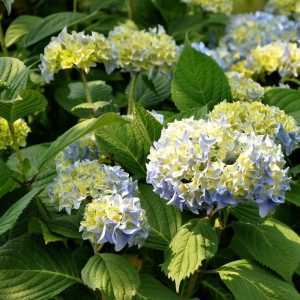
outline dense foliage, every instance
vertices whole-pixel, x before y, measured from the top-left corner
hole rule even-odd
[[[300,146],[300,1],[293,0],[245,1],[216,0],[80,0],[68,1],[2,0],[0,19],[0,201],[0,300],[77,300],[191,300],[199,299],[276,300],[300,300]]]

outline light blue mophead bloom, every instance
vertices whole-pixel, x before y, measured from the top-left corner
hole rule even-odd
[[[148,158],[146,182],[153,186],[154,191],[169,204],[175,206],[181,210],[188,210],[196,214],[202,211],[209,213],[213,210],[218,210],[228,206],[234,206],[248,202],[253,202],[257,204],[261,216],[264,217],[274,207],[284,201],[285,194],[289,187],[290,179],[287,175],[288,171],[286,167],[281,145],[276,144],[269,136],[241,133],[231,129],[224,120],[213,121],[207,120],[195,120],[191,118],[170,123],[162,131],[160,139],[152,145]]]
[[[145,211],[141,208],[139,198],[135,197],[123,197],[119,194],[105,196],[99,195],[99,198],[94,200],[86,206],[83,221],[81,222],[80,231],[82,230],[83,238],[90,240],[94,244],[102,245],[106,243],[114,244],[115,251],[120,251],[127,245],[130,247],[136,245],[140,247],[148,236],[149,230],[145,215]]]
[[[278,127],[276,138],[280,144],[281,144],[286,155],[290,155],[298,146],[300,142],[300,134],[296,132],[286,132],[283,127],[281,123]]]
[[[65,148],[56,156],[55,160],[56,168],[57,172],[66,172],[68,168],[72,166],[75,162],[88,161],[96,160],[99,158],[100,152],[98,147],[96,143],[95,136],[92,134],[88,134],[75,142],[69,145]]]

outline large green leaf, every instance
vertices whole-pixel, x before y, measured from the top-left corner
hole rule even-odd
[[[140,282],[139,276],[137,272],[129,263],[126,259],[121,256],[113,254],[101,254],[91,257],[82,271],[82,276],[83,282],[93,290],[99,289],[106,300],[131,300],[137,293]]]
[[[99,143],[101,148],[114,157],[112,158],[128,171],[134,174],[136,178],[141,178],[145,177],[146,171],[145,163],[146,159],[146,155],[144,149],[144,142],[134,129],[130,123],[128,124],[124,124],[121,126],[107,126],[100,131],[100,129],[96,134],[98,143]]]
[[[139,185],[141,205],[145,209],[149,225],[150,225],[150,235],[146,242],[146,246],[157,249],[165,250],[168,246],[170,242],[177,232],[180,227],[182,222],[180,213],[174,206],[168,205],[166,201],[161,199],[158,195],[153,192],[152,186],[144,184]]]
[[[27,67],[25,66],[23,62],[16,58],[8,57],[0,57],[0,81],[4,84],[6,89],[1,93],[1,99],[12,99],[17,97],[21,91],[25,89],[27,83],[29,71]]]
[[[38,160],[35,158],[39,157],[45,153],[49,147],[50,143],[46,143],[44,144],[39,144],[28,147],[20,150],[20,151],[22,158],[28,162],[28,169],[26,169],[25,176],[27,180],[30,180],[37,172],[38,171],[37,167]],[[15,172],[19,172],[19,161],[18,161],[16,153],[12,153],[7,162],[8,167],[13,171]],[[50,167],[52,167],[52,169],[54,169],[54,165]]]
[[[270,90],[265,94],[264,99],[264,103],[274,106],[276,106],[283,110],[287,113],[292,116],[296,119],[299,124],[300,122],[300,91],[296,90],[289,89],[283,88],[275,88]]]
[[[0,235],[4,233],[13,228],[13,227],[24,210],[29,204],[34,197],[38,195],[41,191],[43,189],[39,188],[35,188],[28,193],[12,205],[10,207],[1,217],[0,220]]]
[[[214,277],[210,278],[206,278],[205,280],[201,281],[201,285],[207,290],[209,294],[212,298],[208,298],[210,299],[217,300],[233,300],[233,296],[222,284],[222,282],[220,282]]]
[[[255,264],[246,260],[239,260],[227,264],[221,267],[218,271],[222,280],[238,300],[255,300],[253,299],[262,300],[299,300],[299,295],[292,285],[289,284],[280,279],[276,276]]]
[[[157,299],[166,300],[178,300],[182,299],[178,296],[171,290],[166,287],[160,282],[150,275],[146,274],[142,274],[144,275],[141,275],[141,284],[137,295],[136,300],[159,300]]]
[[[257,205],[254,203],[244,203],[242,204],[237,206],[230,209],[231,213],[240,221],[249,223],[253,223],[255,224],[263,222],[264,219],[260,217]]]
[[[140,105],[136,104],[134,108],[132,121],[129,123],[122,126],[108,126],[102,130],[97,132],[97,139],[103,149],[111,155],[113,155],[114,160],[121,164],[126,169],[137,177],[144,177],[146,172],[146,159],[153,141],[157,140],[159,138],[162,125],[148,112]]]
[[[25,41],[25,46],[28,47],[35,44],[40,41],[56,33],[61,30],[65,27],[73,25],[82,21],[87,17],[84,13],[66,12],[60,12],[58,13],[52,14],[43,19],[43,21],[36,24],[28,34]]]
[[[132,122],[133,127],[136,131],[138,137],[139,135],[140,139],[142,139],[144,143],[145,148],[144,146],[145,155],[148,155],[151,145],[152,147],[153,142],[158,140],[160,136],[161,132],[163,126],[159,122],[157,119],[141,106],[137,104],[135,104],[133,114],[133,124]]]
[[[37,169],[39,170],[47,164],[62,150],[70,144],[74,142],[81,137],[90,132],[94,131],[100,127],[103,126],[114,123],[118,123],[123,120],[119,116],[114,113],[108,113],[103,115],[96,119],[90,119],[82,122],[78,124],[71,128],[62,135],[55,141],[51,145],[46,152],[40,159],[37,165]]]
[[[28,15],[24,15],[16,18],[9,26],[5,34],[5,43],[6,47],[10,47],[22,38],[27,34],[40,22],[41,22],[42,18],[35,16]]]
[[[12,172],[5,163],[4,161],[0,160],[0,171],[1,169],[0,176],[0,198],[4,196],[6,194],[14,189],[17,185],[17,184],[13,178],[12,177]]]
[[[208,104],[212,105],[226,99],[227,100],[231,100],[231,94],[228,81],[223,71],[214,60],[204,54],[200,53],[188,45],[186,45],[180,57],[176,67],[174,77],[172,83],[172,99],[178,109],[182,111],[201,107]]]
[[[53,298],[65,289],[75,283],[80,283],[81,281],[78,275],[76,264],[73,262],[71,254],[66,248],[50,247],[45,248],[37,241],[28,237],[22,237],[9,242],[0,249],[0,299],[11,300],[45,300]]]
[[[299,207],[300,207],[300,182],[298,181],[296,182],[295,182],[291,185],[291,189],[286,195],[286,201],[295,205]]]
[[[159,104],[170,96],[170,89],[171,81],[169,76],[163,74],[157,73],[151,79],[145,78],[145,75],[140,74],[138,78],[136,89],[136,95],[135,97],[139,103],[145,107],[148,107]]]
[[[206,219],[193,219],[181,227],[170,243],[169,250],[166,255],[166,259],[162,267],[162,268],[169,278],[175,281],[176,285],[177,292],[179,289],[180,282],[195,272],[201,265],[203,261],[211,258],[216,254],[218,247],[218,235]]]
[[[45,110],[47,105],[47,101],[43,94],[38,91],[34,90],[24,90],[17,98],[9,100],[0,100],[0,116],[4,118],[10,122],[14,122],[16,120],[41,111]]]
[[[235,234],[231,246],[237,254],[238,254],[243,258],[252,258],[280,274],[283,278],[289,281],[300,263],[300,239],[296,233],[290,228],[284,224],[274,219],[270,219],[261,224],[238,223],[234,226]],[[285,258],[283,259],[278,259],[278,257]]]

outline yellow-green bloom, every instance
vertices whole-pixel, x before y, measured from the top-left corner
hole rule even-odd
[[[268,45],[260,47],[255,48],[251,53],[248,66],[257,74],[265,73],[270,74],[274,72],[278,72],[282,77],[287,75],[296,77],[299,75],[300,67],[300,49],[296,43],[275,42]]]
[[[22,147],[26,146],[26,140],[27,136],[30,131],[30,129],[24,120],[20,119],[17,119],[13,124],[13,128],[15,140],[17,146]],[[9,126],[8,121],[3,118],[0,117],[0,150],[5,150],[8,148],[13,146],[13,139]]]
[[[203,9],[204,10],[215,13],[220,13],[229,14],[232,12],[233,8],[233,1],[231,0],[182,0],[182,2],[193,5],[198,5],[202,7]]]
[[[248,78],[242,74],[237,72],[227,72],[226,74],[231,88],[232,96],[234,100],[247,101],[252,101],[257,100],[263,97],[264,93],[264,88],[259,84],[250,78]]]
[[[52,37],[51,41],[44,50],[44,54],[41,57],[41,64],[40,66],[41,72],[46,81],[49,81],[53,79],[54,74],[62,70],[74,68],[82,69],[86,72],[88,72],[90,68],[94,66],[98,63],[106,63],[110,58],[111,51],[110,46],[106,38],[101,34],[94,32],[90,35],[87,35],[82,32],[76,32],[68,33],[66,28],[56,37]]]
[[[112,48],[112,59],[109,64],[107,64],[109,70],[112,71],[117,68],[119,68],[123,71],[130,72],[139,72],[144,71],[150,73],[156,70],[163,72],[168,72],[175,63],[177,59],[177,49],[176,44],[173,38],[165,33],[164,29],[160,26],[154,29],[151,29],[147,31],[142,30],[138,30],[133,26],[126,25],[119,26],[109,33],[109,37],[108,38]]]
[[[282,146],[288,155],[292,152],[299,142],[300,130],[294,118],[288,115],[277,107],[265,105],[260,102],[238,102],[231,103],[223,102],[215,106],[213,110],[209,115],[209,119],[216,120],[225,119],[230,125],[232,130],[244,133],[253,133],[257,135],[269,136],[274,140],[279,142]]]

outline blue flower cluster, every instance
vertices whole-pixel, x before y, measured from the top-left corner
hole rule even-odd
[[[137,182],[133,181],[128,174],[119,166],[111,166],[100,163],[96,158],[99,152],[92,139],[88,137],[67,147],[63,152],[59,154],[56,161],[58,174],[54,181],[49,188],[49,196],[53,203],[57,206],[59,210],[64,210],[70,214],[73,209],[79,209],[81,205],[86,205],[83,219],[81,223],[80,230],[84,239],[90,240],[93,245],[108,243],[114,244],[116,252],[122,249],[128,244],[130,246],[136,245],[141,246],[148,234],[148,226],[144,210],[140,207],[140,201],[137,196],[138,192]]]
[[[300,22],[291,20],[286,16],[280,15],[276,15],[266,12],[255,12],[257,13],[243,14],[233,16],[226,30],[226,34],[221,40],[218,46],[214,49],[207,48],[202,42],[192,44],[195,49],[210,56],[226,71],[234,71],[239,72],[248,77],[266,72],[270,73],[277,70],[282,76],[287,75],[297,76],[299,72],[299,62],[298,64],[299,51],[297,48],[300,38]]]
[[[186,209],[196,213],[202,210],[210,211],[214,209],[220,209],[229,205],[233,206],[249,201],[257,203],[261,217],[265,215],[275,206],[283,202],[285,193],[289,188],[289,179],[281,146],[276,144],[269,136],[257,135],[250,133],[242,133],[232,129],[229,123],[225,120],[220,119],[216,121],[195,120],[190,118],[168,124],[167,128],[163,129],[160,139],[152,147],[148,158],[147,171],[147,182],[153,185],[155,192],[172,204],[182,210]]]

